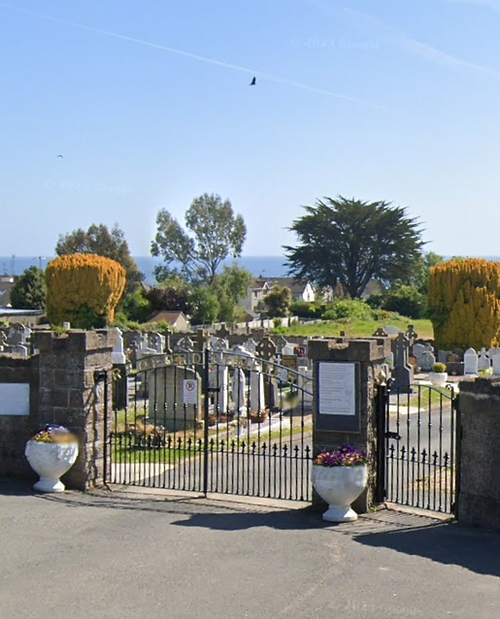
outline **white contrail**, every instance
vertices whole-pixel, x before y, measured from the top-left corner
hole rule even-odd
[[[387,107],[362,100],[357,98],[335,93],[299,82],[265,73],[257,70],[232,64],[196,54],[179,49],[165,46],[121,34],[76,23],[6,4],[0,3],[0,8],[12,10],[46,20],[94,33],[103,35],[174,54],[202,62],[229,69],[245,73],[272,81],[281,83],[315,93],[325,95],[375,109],[387,111]]]
[[[424,58],[436,64],[438,64],[456,69],[463,69],[498,79],[500,78],[500,72],[494,69],[473,63],[454,56],[430,45],[421,42],[408,36],[403,32],[391,26],[382,20],[364,12],[355,9],[345,8],[346,12],[368,23],[385,32],[388,38],[392,39],[393,43],[405,50]]]

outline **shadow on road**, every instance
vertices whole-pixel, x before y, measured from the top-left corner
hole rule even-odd
[[[176,526],[187,527],[199,527],[222,531],[235,531],[261,527],[267,527],[279,530],[299,530],[324,528],[325,524],[318,515],[311,511],[310,507],[286,511],[269,512],[261,513],[249,512],[243,513],[205,514],[192,514],[188,520],[178,521],[171,523]]]
[[[500,536],[493,533],[482,530],[463,527],[453,522],[443,522],[419,528],[415,527],[383,532],[364,533],[353,535],[353,539],[362,544],[376,548],[388,548],[405,554],[423,557],[442,564],[459,566],[479,574],[490,575],[500,577]]]
[[[163,513],[178,516],[176,520],[169,519],[170,525],[181,527],[198,527],[221,531],[238,531],[261,527],[279,530],[311,531],[324,529],[326,535],[346,535],[357,543],[374,548],[385,548],[409,555],[421,557],[446,565],[455,565],[479,574],[500,577],[500,535],[489,531],[461,526],[453,521],[440,521],[430,517],[400,512],[389,509],[361,516],[356,522],[336,525],[324,522],[320,514],[313,512],[310,506],[280,509],[262,504],[238,502],[233,496],[223,501],[207,499],[201,496],[167,496],[160,494],[153,498],[141,495],[134,496],[111,491],[91,493],[72,491],[61,494],[34,494],[31,484],[3,479],[0,483],[0,496],[25,497],[31,496],[37,500],[55,503],[71,508],[90,508]]]
[[[26,496],[33,495],[33,483],[37,482],[37,477],[34,477],[32,482],[27,481],[23,479],[20,480],[15,478],[4,478],[0,480],[0,496],[4,495],[7,496]]]

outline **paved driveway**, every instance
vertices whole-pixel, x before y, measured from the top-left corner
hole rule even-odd
[[[500,610],[500,537],[472,530],[429,517],[386,510],[361,517],[355,524],[331,525],[299,504],[227,500],[141,491],[100,491],[89,495],[71,491],[61,495],[32,495],[31,489],[3,482],[0,486],[0,617],[7,619],[136,619],[144,617],[166,617],[174,619],[254,618],[357,619],[364,618],[498,618]]]

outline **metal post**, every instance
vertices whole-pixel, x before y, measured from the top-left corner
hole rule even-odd
[[[453,441],[455,441],[455,453],[453,459],[453,452],[451,464],[455,471],[454,488],[454,496],[451,497],[451,511],[455,518],[458,518],[458,512],[460,493],[461,459],[461,446],[462,432],[460,408],[460,396],[454,394],[451,404],[451,411],[452,421],[450,430],[451,434],[452,446],[453,449]],[[453,411],[455,414],[455,428],[453,428]],[[455,437],[453,437],[453,430],[455,430]]]
[[[376,474],[376,484],[374,498],[377,503],[384,503],[386,496],[385,478],[386,452],[386,422],[388,395],[388,389],[386,384],[382,384],[378,386],[376,398],[376,419],[377,441]]]
[[[203,429],[204,433],[203,462],[203,493],[206,498],[208,491],[208,457],[209,435],[208,429],[209,407],[209,372],[210,352],[208,348],[205,348],[204,353],[204,387],[203,391],[204,401],[204,420]]]

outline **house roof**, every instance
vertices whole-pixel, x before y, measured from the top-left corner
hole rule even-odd
[[[155,310],[148,319],[147,322],[155,322],[164,321],[173,326],[174,326],[177,321],[180,317],[187,322],[188,322],[187,318],[182,311],[170,310]]]

